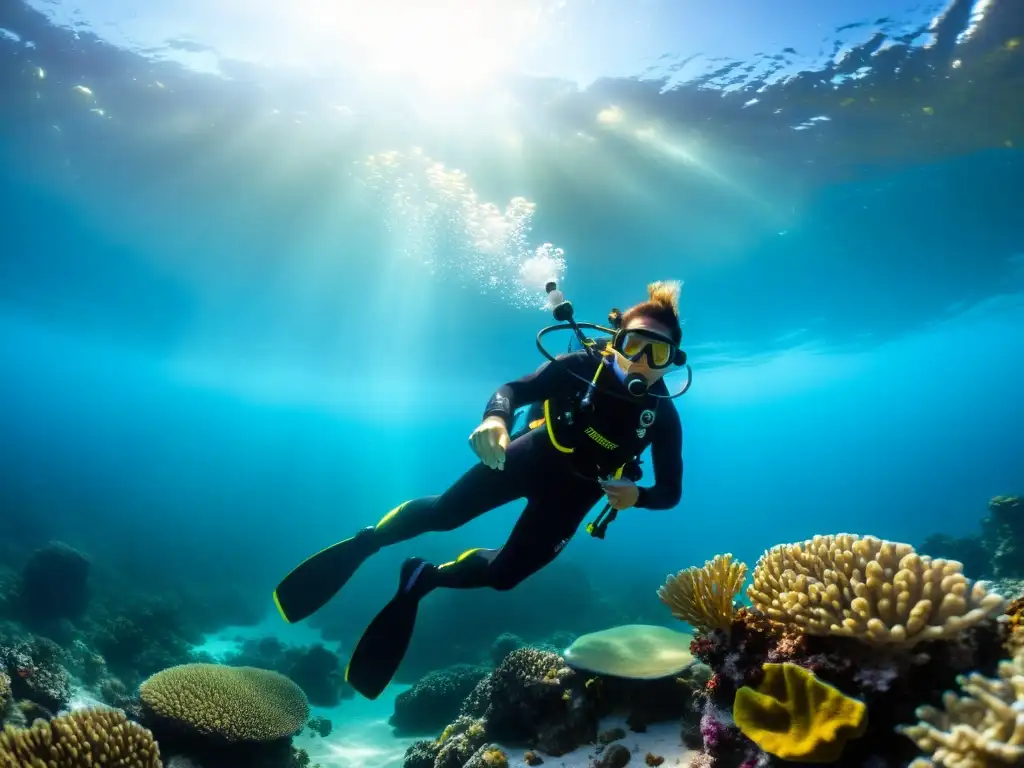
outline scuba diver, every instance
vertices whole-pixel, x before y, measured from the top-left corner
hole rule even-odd
[[[480,460],[441,494],[408,500],[391,510],[377,523],[303,561],[278,585],[273,598],[284,620],[292,624],[311,615],[329,601],[368,557],[388,546],[431,532],[451,531],[505,504],[525,497],[527,503],[504,545],[496,549],[472,549],[439,566],[413,556],[401,565],[397,592],[364,632],[350,659],[345,679],[364,697],[374,700],[390,682],[409,646],[420,600],[437,588],[510,590],[554,560],[598,501],[608,499],[604,512],[587,530],[598,538],[618,511],[634,507],[655,510],[671,509],[680,502],[683,470],[681,423],[672,400],[687,390],[692,376],[680,343],[679,282],[656,282],[648,285],[648,300],[609,315],[610,328],[573,321],[571,303],[562,300],[555,308],[555,319],[569,322],[542,330],[536,343],[548,361],[534,372],[500,387],[487,402],[481,423],[470,433],[469,446]],[[540,337],[551,330],[572,328],[583,348],[554,357],[545,350]],[[683,389],[671,396],[662,377],[672,369],[685,366],[689,376]],[[640,487],[639,455],[650,446],[655,480],[649,487]],[[612,337],[604,346],[583,335],[581,328],[595,329]],[[513,430],[516,411],[530,405],[525,429]],[[553,282],[548,284],[549,298],[563,299]]]

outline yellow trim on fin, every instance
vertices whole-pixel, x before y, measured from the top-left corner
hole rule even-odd
[[[273,593],[273,600],[276,607],[283,620],[290,625],[292,623],[285,613],[279,599],[276,588]]]

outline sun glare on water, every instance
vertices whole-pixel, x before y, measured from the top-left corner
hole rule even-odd
[[[397,77],[438,95],[447,96],[460,94],[480,87],[514,66],[525,54],[525,47],[541,23],[541,7],[537,0],[437,0],[427,3],[417,3],[406,0],[303,0],[290,7],[290,14],[298,14],[313,35],[322,41],[329,40],[349,57],[356,53],[363,75]]]

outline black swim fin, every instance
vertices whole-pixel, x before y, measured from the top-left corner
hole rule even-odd
[[[362,530],[354,536],[339,542],[319,552],[303,561],[283,579],[274,592],[274,602],[286,622],[293,623],[303,620],[324,606],[348,581],[364,561],[378,550],[372,539],[373,527]]]
[[[431,590],[423,588],[422,578],[424,570],[434,568],[420,558],[411,558],[402,565],[399,588],[392,600],[381,610],[366,629],[352,654],[346,673],[346,680],[358,693],[370,700],[376,699],[388,685],[397,671],[408,648],[413,633],[420,599]]]

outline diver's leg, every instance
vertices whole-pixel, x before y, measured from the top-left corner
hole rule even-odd
[[[343,587],[365,561],[383,547],[413,538],[425,532],[453,530],[486,512],[530,493],[537,483],[537,473],[545,455],[546,443],[542,443],[531,433],[513,441],[507,450],[504,470],[494,470],[477,463],[442,494],[411,500],[391,511],[375,526],[365,528],[354,535],[319,552],[304,561],[285,577],[275,590],[274,599],[281,615],[289,622],[299,621],[317,611]]]
[[[419,591],[427,592],[437,587],[463,589],[467,588],[488,587],[498,590],[510,590],[554,560],[575,533],[583,519],[602,495],[598,484],[570,478],[560,487],[556,487],[531,498],[504,546],[499,549],[476,549],[468,551],[455,560],[433,568],[428,567],[415,573]]]
[[[428,532],[450,531],[459,528],[482,514],[517,499],[528,495],[536,483],[537,451],[546,447],[532,434],[518,439],[508,446],[504,470],[494,470],[481,463],[474,465],[440,495],[422,497],[405,502],[389,512],[374,527],[364,530],[368,540],[377,549],[410,539]]]
[[[530,499],[506,544],[499,550],[472,550],[450,563],[435,567],[419,558],[409,558],[401,567],[398,588],[393,598],[372,621],[353,651],[346,674],[347,682],[363,696],[374,700],[385,689],[399,667],[412,638],[420,600],[437,587],[463,588],[486,587],[503,590],[512,588],[553,560],[572,536],[586,514],[601,496],[600,487],[593,483],[584,484],[574,478],[549,478],[554,484]]]

